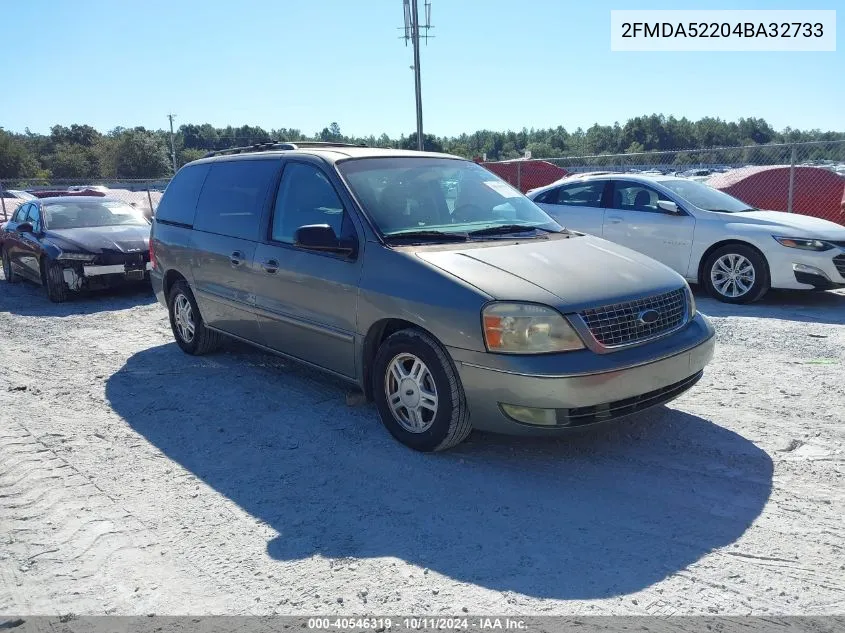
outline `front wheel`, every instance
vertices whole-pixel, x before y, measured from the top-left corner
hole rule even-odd
[[[4,275],[5,280],[9,283],[16,283],[20,280],[18,276],[12,269],[10,257],[7,251],[3,248],[2,255],[2,263]]]
[[[702,277],[703,284],[710,295],[724,303],[743,304],[751,303],[762,298],[769,289],[769,274],[767,264],[763,255],[752,247],[740,244],[730,244],[716,250],[705,262]]]
[[[424,452],[440,451],[453,447],[467,438],[472,429],[463,388],[454,366],[442,346],[427,333],[414,329],[406,329],[393,334],[384,341],[377,352],[372,373],[373,391],[381,421],[394,438],[412,449]]]
[[[63,273],[63,267],[58,263],[43,259],[41,264],[42,268],[42,275],[48,298],[52,302],[57,303],[61,303],[66,301],[68,297],[68,287],[65,281]]]

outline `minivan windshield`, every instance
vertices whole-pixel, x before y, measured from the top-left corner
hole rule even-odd
[[[732,196],[707,185],[693,180],[674,179],[672,180],[657,180],[660,184],[700,209],[717,212],[732,213],[755,211],[758,210]]]
[[[524,237],[530,232],[540,236],[549,232],[559,232],[564,229],[518,190],[477,164],[465,160],[429,157],[380,157],[348,160],[337,163],[338,169],[378,230],[387,238],[416,238],[431,241],[478,238],[482,236],[501,238],[513,235]]]
[[[120,225],[149,225],[142,212],[127,204],[119,201],[80,201],[47,203],[43,207],[45,223],[45,229],[63,229],[96,227]]]

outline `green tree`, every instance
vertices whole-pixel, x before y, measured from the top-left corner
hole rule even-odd
[[[55,147],[55,151],[44,159],[45,165],[49,170],[52,176],[58,178],[96,178],[100,174],[98,159],[95,151],[86,145],[63,142]]]
[[[430,134],[424,134],[423,139],[423,147],[424,151],[435,152],[443,152],[443,146],[436,137]],[[400,143],[400,148],[417,150],[417,133],[413,132]]]
[[[30,177],[38,175],[39,167],[37,160],[27,149],[25,145],[15,136],[0,129],[0,178]]]
[[[115,135],[111,135],[100,144],[98,148],[103,175],[108,177],[131,178],[155,178],[164,176],[171,172],[171,166],[166,146],[155,134],[142,129],[137,128],[133,130],[124,130]]]

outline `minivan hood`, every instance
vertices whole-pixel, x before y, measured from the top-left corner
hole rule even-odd
[[[769,225],[773,228],[780,228],[788,230],[799,231],[800,235],[791,234],[786,237],[809,237],[833,240],[845,240],[845,227],[830,221],[815,217],[794,213],[775,211],[760,210],[751,212],[743,212],[731,214],[716,214],[734,223]]]
[[[145,252],[149,250],[148,242],[150,231],[150,225],[118,225],[110,226],[47,230],[44,235],[60,248],[74,248],[83,252],[98,253],[105,251],[136,252],[141,251]]]
[[[504,300],[529,301],[550,304],[565,312],[637,298],[683,287],[685,283],[682,277],[666,266],[642,254],[593,236],[580,235],[566,239],[554,237],[547,240],[532,240],[504,243],[458,244],[446,249],[419,249],[416,256],[474,286],[495,299]]]

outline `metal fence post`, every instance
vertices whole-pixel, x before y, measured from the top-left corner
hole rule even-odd
[[[149,204],[151,217],[154,215],[153,202],[152,204],[150,189],[148,185],[147,190],[148,200]]]
[[[521,192],[522,191],[521,182],[522,163],[521,162],[517,162],[517,190],[518,188]]]
[[[794,187],[796,155],[797,155],[796,147],[793,143],[791,147],[790,169],[789,176],[788,198],[787,209],[787,213],[793,213]]]
[[[5,198],[4,194],[5,190],[3,186],[2,181],[0,181],[0,205],[2,205],[3,217],[4,221],[8,220],[8,216],[5,203]]]

